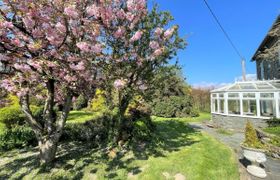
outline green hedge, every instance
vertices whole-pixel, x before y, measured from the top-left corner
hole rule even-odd
[[[199,115],[198,112],[194,110],[192,106],[192,102],[190,98],[185,96],[171,96],[162,100],[155,101],[152,106],[152,114],[156,116],[163,117],[168,117],[166,118],[175,117],[184,117],[191,116],[195,117]]]
[[[80,110],[87,107],[88,103],[88,102],[87,98],[83,95],[79,95],[75,102],[73,104],[73,109],[76,110]]]
[[[266,122],[267,122],[269,127],[275,127],[280,126],[280,118],[273,117],[273,118],[266,120]]]
[[[22,125],[25,124],[25,121],[24,121],[26,117],[22,111],[21,112],[21,107],[18,105],[12,105],[0,109],[0,123],[4,124],[6,128],[10,129],[14,126],[18,125]],[[35,118],[41,119],[43,112],[43,107],[33,106],[31,106],[31,111],[32,111]]]
[[[0,134],[0,150],[9,150],[15,148],[21,148],[28,145],[36,145],[37,143],[34,132],[33,132],[31,128],[26,126],[15,126],[11,129],[9,129],[3,130],[5,131]]]
[[[77,120],[76,123],[67,123],[65,126],[61,139],[61,141],[67,140],[74,141],[91,142],[97,144],[107,139],[108,137],[110,123],[112,122],[113,115],[108,113],[106,113],[102,115],[104,116],[99,116],[93,117],[93,119],[92,120],[88,120],[85,122],[81,123]]]
[[[0,109],[0,123],[4,123],[7,128],[12,128],[13,125],[20,125],[24,124],[24,121],[25,117],[20,109],[20,107],[16,105],[12,105],[12,106],[5,107]]]

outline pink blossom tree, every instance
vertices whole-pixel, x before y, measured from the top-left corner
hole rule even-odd
[[[105,32],[110,30],[112,25],[120,19],[126,18],[130,19],[129,26],[134,26],[135,19],[140,19],[143,12],[146,12],[146,4],[145,0],[136,1],[128,0],[96,0],[96,1],[84,0],[3,0],[0,9],[0,61],[9,65],[12,69],[11,73],[4,78],[1,82],[1,86],[13,93],[17,94],[20,99],[20,103],[22,110],[27,117],[27,121],[35,133],[39,145],[40,153],[40,158],[42,163],[50,163],[55,157],[57,146],[65,124],[71,105],[72,97],[83,90],[89,92],[95,88],[98,83],[96,79],[97,70],[102,61],[108,59],[104,49],[106,49]],[[31,112],[29,98],[32,95],[38,95],[37,98],[45,98],[45,102],[43,115],[43,119],[36,119]],[[54,107],[57,103],[62,104],[63,109],[59,116],[55,114]],[[121,36],[122,28],[115,32],[115,37]],[[131,41],[137,41],[141,35],[140,31]]]
[[[143,8],[141,16],[130,16],[130,14],[125,11],[120,11],[118,14],[119,17],[111,27],[112,28],[106,30],[106,36],[108,36],[106,43],[110,50],[107,56],[108,60],[104,64],[103,73],[106,78],[105,85],[108,91],[117,90],[119,98],[118,106],[119,110],[119,128],[116,141],[122,140],[122,136],[124,120],[124,115],[130,103],[134,96],[139,95],[146,97],[150,95],[152,90],[155,86],[155,74],[161,67],[169,63],[169,60],[173,58],[179,49],[183,49],[186,45],[184,40],[178,36],[178,26],[170,26],[170,22],[173,18],[168,12],[159,12],[156,6],[150,12],[144,11],[146,6],[145,1],[136,1],[139,3],[127,3],[127,10],[134,11]],[[134,1],[133,0],[129,0],[128,2]]]

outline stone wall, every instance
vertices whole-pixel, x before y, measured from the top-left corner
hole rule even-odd
[[[216,114],[212,114],[212,120],[215,126],[227,129],[231,129],[237,131],[242,132],[244,131],[247,120],[251,121],[255,128],[260,128],[267,127],[267,125],[266,120],[262,119],[251,118],[245,117],[237,117],[222,115]]]

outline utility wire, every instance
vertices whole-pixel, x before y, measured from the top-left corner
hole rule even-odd
[[[224,34],[226,38],[229,42],[233,48],[234,50],[241,59],[244,59],[240,52],[234,44],[230,37],[223,27],[218,18],[213,11],[209,5],[206,0],[203,0],[210,12],[217,23],[221,29]]]

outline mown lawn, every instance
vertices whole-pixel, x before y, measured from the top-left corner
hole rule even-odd
[[[169,118],[157,117],[153,116],[153,119],[162,120],[177,120],[181,121],[181,120],[185,122],[196,122],[209,121],[211,119],[211,115],[210,113],[206,113],[202,112],[203,113],[200,113],[198,117],[193,117],[177,118]]]
[[[98,112],[77,111],[76,111],[71,111],[67,120],[67,123],[82,123],[87,121],[96,119],[98,117],[102,116],[102,113]],[[203,113],[205,112],[201,113],[200,114],[198,117],[194,117],[176,118],[166,118],[153,116],[152,118],[158,120],[182,120],[185,122],[196,122],[209,121],[211,118],[211,114],[209,113]]]
[[[79,111],[71,111],[69,114],[67,121],[67,123],[82,123],[96,118],[100,113],[96,112],[95,114],[95,112]]]
[[[279,136],[280,136],[280,126],[275,126],[277,127],[270,127],[264,128],[264,130],[265,132]]]
[[[115,154],[103,147],[97,148],[92,148],[89,144],[81,143],[65,143],[59,146],[57,159],[52,168],[40,168],[39,165],[37,149],[33,148],[21,150],[15,150],[4,153],[0,157],[0,179],[7,179],[11,178],[16,179],[143,179],[147,180],[170,179],[174,179],[174,176],[183,176],[187,179],[239,179],[237,164],[234,157],[234,153],[227,147],[206,134],[198,132],[188,126],[188,119],[184,118],[180,119],[174,119],[154,118],[156,125],[156,130],[151,142],[140,142],[136,144],[132,148],[121,151]]]

